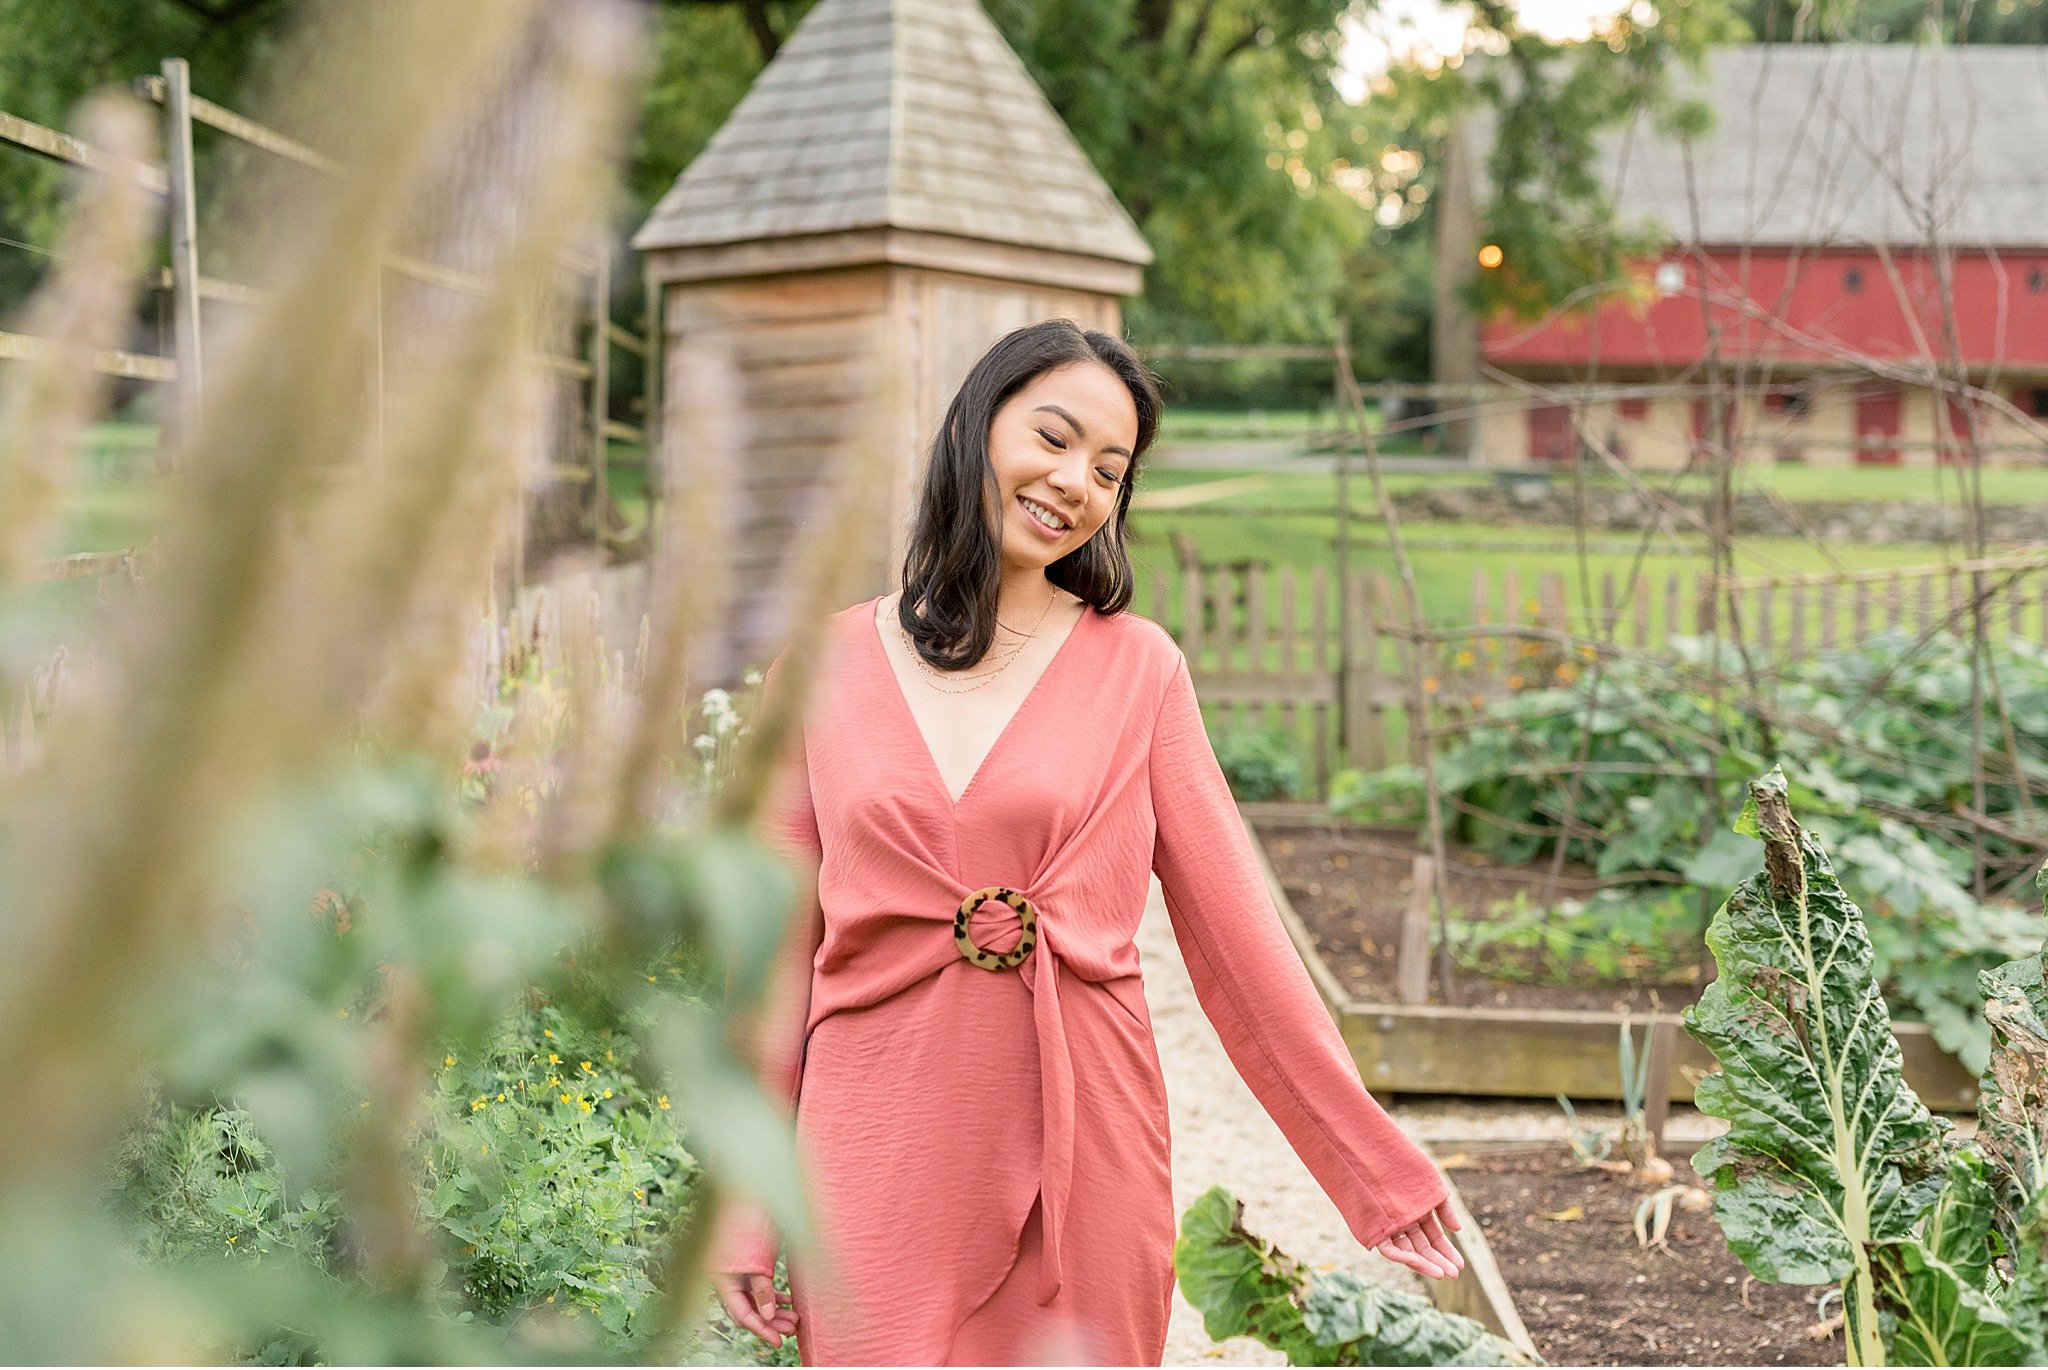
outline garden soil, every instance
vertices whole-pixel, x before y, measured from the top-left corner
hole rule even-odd
[[[1485,1234],[1513,1300],[1540,1353],[1554,1365],[1840,1365],[1845,1354],[1841,1334],[1814,1337],[1817,1288],[1754,1282],[1728,1248],[1711,1213],[1673,1210],[1664,1251],[1641,1248],[1631,1225],[1636,1205],[1654,1189],[1631,1176],[1578,1168],[1561,1147],[1514,1154],[1454,1153],[1439,1147],[1439,1156]],[[1695,1181],[1686,1158],[1673,1155],[1679,1181]]]
[[[1414,857],[1427,846],[1414,838],[1346,825],[1260,825],[1259,836],[1279,880],[1326,962],[1356,1000],[1371,1003],[1398,1002],[1397,955],[1400,926],[1408,903]],[[1687,983],[1654,984],[1574,978],[1570,984],[1505,983],[1461,971],[1453,973],[1453,1002],[1463,1007],[1505,1007],[1633,1012],[1670,1011],[1696,1001],[1701,987]],[[1530,867],[1503,866],[1481,853],[1450,847],[1449,902],[1469,918],[1484,917],[1495,901],[1511,899],[1519,890],[1539,899],[1549,872],[1547,861]],[[1558,886],[1561,897],[1584,897],[1593,887],[1591,870],[1567,863]],[[1432,973],[1432,1002],[1440,1002]]]

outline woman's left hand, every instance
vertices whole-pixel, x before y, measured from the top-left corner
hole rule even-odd
[[[1463,1270],[1465,1263],[1462,1255],[1446,1234],[1446,1230],[1456,1231],[1460,1225],[1447,1199],[1434,1210],[1381,1242],[1376,1249],[1382,1255],[1431,1278],[1451,1278]]]

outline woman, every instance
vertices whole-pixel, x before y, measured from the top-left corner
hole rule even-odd
[[[825,674],[776,805],[780,837],[818,876],[784,958],[763,1079],[795,1108],[796,1136],[825,1251],[814,1273],[792,1258],[789,1297],[773,1290],[776,1238],[753,1205],[729,1204],[710,1258],[717,1290],[734,1319],[774,1343],[796,1332],[805,1364],[1014,1364],[1039,1356],[1069,1363],[1160,1364],[1168,1319],[1177,1218],[1170,1188],[1168,1110],[1133,938],[1155,871],[1199,1001],[1236,1066],[1364,1244],[1433,1278],[1456,1273],[1446,1186],[1431,1160],[1372,1101],[1279,920],[1204,729],[1184,657],[1164,629],[1134,613],[1124,525],[1139,464],[1158,427],[1156,382],[1121,340],[1056,319],[1002,337],[966,376],[932,448],[901,590],[829,616]]]

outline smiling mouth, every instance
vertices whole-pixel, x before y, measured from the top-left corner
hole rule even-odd
[[[1056,514],[1026,497],[1018,496],[1018,503],[1025,509],[1027,516],[1049,531],[1064,532],[1070,528],[1071,524],[1060,520]],[[1052,515],[1050,523],[1045,515]]]

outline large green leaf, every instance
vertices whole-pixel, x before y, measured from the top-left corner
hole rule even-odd
[[[2014,1232],[2014,1278],[1999,1297],[2017,1333],[2040,1349],[2040,1362],[2048,1363],[2048,1185],[2036,1191],[2030,1204],[2020,1213]]]
[[[2016,1331],[2007,1315],[1963,1275],[1914,1239],[1878,1242],[1870,1251],[1878,1299],[1884,1310],[1891,1364],[1930,1366],[2018,1366],[2039,1364],[2040,1349]]]
[[[1946,1122],[1931,1115],[1903,1081],[1901,1055],[1871,967],[1872,952],[1860,911],[1841,889],[1822,847],[1799,828],[1790,811],[1784,775],[1776,768],[1754,783],[1741,826],[1765,840],[1765,871],[1737,887],[1708,927],[1719,975],[1684,1019],[1688,1030],[1714,1053],[1722,1068],[1698,1085],[1697,1105],[1729,1122],[1729,1131],[1697,1152],[1693,1166],[1717,1191],[1716,1214],[1732,1249],[1759,1278],[1797,1284],[1850,1279],[1848,1310],[1857,1339],[1850,1351],[1859,1364],[1881,1363],[1865,1248],[1869,1242],[1907,1238],[1939,1189],[1947,1157]]]
[[[1242,1204],[1219,1185],[1202,1194],[1183,1214],[1173,1259],[1180,1290],[1203,1315],[1205,1329],[1214,1341],[1248,1335],[1286,1354],[1291,1365],[1421,1366],[1426,1365],[1497,1366],[1539,1364],[1471,1319],[1440,1310],[1425,1299],[1373,1284],[1345,1271],[1321,1275],[1242,1227]]]
[[[1992,1037],[1991,1059],[1980,1081],[1978,1145],[1996,1170],[2001,1209],[2011,1221],[2048,1182],[2048,984],[2044,984],[2043,953],[2032,955],[1980,973],[1979,980]]]
[[[1995,1202],[1989,1169],[1979,1152],[1960,1149],[1951,1155],[1943,1188],[1923,1223],[1919,1240],[1928,1253],[1944,1263],[1971,1288],[1984,1289],[1992,1257],[1991,1243]]]

